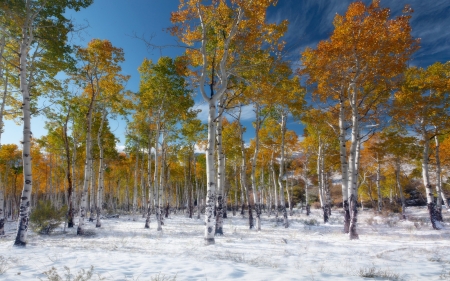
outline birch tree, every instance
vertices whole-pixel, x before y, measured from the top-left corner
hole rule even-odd
[[[83,188],[82,191],[77,234],[84,235],[84,220],[88,206],[87,195],[89,184],[93,171],[93,161],[92,154],[93,142],[92,138],[93,126],[93,116],[95,112],[98,100],[112,98],[108,95],[116,95],[121,91],[122,83],[129,78],[120,74],[121,68],[119,64],[124,60],[123,50],[115,47],[107,40],[93,39],[86,48],[79,47],[77,51],[77,55],[80,65],[72,77],[80,86],[84,91],[83,93],[89,100],[86,115],[86,145]]]
[[[160,171],[160,148],[159,146],[161,134],[168,131],[178,122],[186,119],[194,114],[190,109],[194,104],[188,85],[185,79],[186,67],[180,57],[174,60],[168,57],[161,57],[156,64],[149,60],[145,59],[139,69],[141,78],[140,85],[140,98],[141,103],[152,123],[155,131],[154,147],[155,151],[154,188],[156,192],[155,203],[157,220],[158,226],[157,230],[162,231],[161,218],[162,198],[164,186],[162,186],[164,174]]]
[[[405,80],[400,90],[395,93],[395,99],[392,114],[397,122],[408,128],[413,129],[421,138],[422,153],[421,162],[423,184],[425,188],[430,219],[434,229],[441,229],[441,207],[434,202],[434,194],[430,177],[430,161],[431,153],[430,149],[432,140],[447,130],[449,125],[448,118],[450,111],[450,90],[448,82],[450,75],[450,63],[444,63],[446,64],[436,63],[430,66],[426,69],[414,67],[408,69],[405,73]],[[438,204],[442,204],[440,186],[439,181],[436,187],[436,191],[438,199]],[[435,159],[439,161],[439,154]]]
[[[16,52],[19,64],[15,66],[19,72],[20,90],[22,94],[23,128],[23,156],[24,178],[23,189],[21,198],[20,217],[16,239],[14,245],[19,246],[25,246],[26,244],[32,187],[31,150],[31,93],[37,94],[34,87],[48,77],[54,77],[58,71],[66,69],[69,65],[67,53],[71,50],[67,43],[67,35],[73,28],[71,22],[63,16],[66,8],[78,10],[89,5],[92,0],[77,0],[73,1],[65,0],[50,1],[42,0],[10,1],[2,0],[0,4],[2,12],[2,19],[5,32],[17,43],[18,48]]]
[[[418,47],[419,40],[413,39],[410,34],[411,30],[409,23],[412,10],[408,5],[404,10],[404,14],[394,19],[390,19],[390,9],[382,8],[379,0],[375,0],[367,7],[361,0],[350,4],[344,16],[336,15],[333,24],[335,28],[329,40],[319,42],[316,50],[308,48],[302,55],[303,68],[302,73],[307,74],[310,83],[315,83],[316,87],[313,94],[322,102],[339,107],[339,133],[341,161],[343,200],[343,206],[345,214],[344,232],[349,233],[349,239],[359,239],[356,231],[357,215],[356,200],[357,196],[358,158],[365,123],[371,124],[372,114],[378,111],[378,107],[387,101],[398,77],[402,74],[411,55]],[[346,145],[347,135],[345,130],[350,126],[350,149],[347,157]]]
[[[277,1],[267,0],[257,2],[240,0],[229,2],[222,0],[206,4],[199,0],[191,0],[189,1],[182,1],[177,12],[172,13],[172,22],[176,25],[171,29],[172,33],[180,38],[182,42],[189,46],[186,53],[193,68],[197,70],[198,84],[202,98],[208,105],[207,181],[207,194],[205,220],[205,244],[214,244],[214,233],[215,219],[213,215],[213,211],[216,200],[216,172],[214,168],[214,163],[216,131],[217,103],[227,91],[229,78],[238,71],[245,59],[235,60],[236,55],[252,49],[260,49],[254,46],[260,46],[264,43],[270,43],[277,42],[286,27],[286,21],[279,25],[265,23],[266,9]],[[206,90],[209,85],[209,96]]]

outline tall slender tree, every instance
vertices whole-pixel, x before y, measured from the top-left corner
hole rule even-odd
[[[434,229],[441,229],[441,206],[437,206],[434,200],[434,195],[430,178],[430,168],[429,168],[431,141],[437,136],[445,133],[449,126],[448,119],[450,112],[450,86],[448,82],[450,75],[450,62],[444,64],[440,63],[436,63],[430,66],[426,69],[415,67],[409,68],[405,74],[405,80],[400,90],[395,95],[395,99],[392,114],[397,122],[408,128],[413,129],[421,137],[422,155],[422,179],[426,192],[428,208],[431,222]],[[438,198],[438,203],[441,204],[440,196],[441,192],[439,182],[436,191]],[[439,156],[435,160],[439,160]]]
[[[389,99],[391,90],[395,87],[395,83],[406,68],[406,64],[413,52],[417,50],[419,41],[411,37],[411,28],[409,24],[412,9],[405,7],[404,14],[394,19],[390,19],[390,9],[380,7],[380,0],[375,0],[367,7],[361,0],[350,4],[344,16],[336,15],[333,24],[335,28],[329,40],[319,42],[316,50],[308,48],[302,55],[303,68],[301,73],[308,74],[308,82],[315,85],[314,95],[324,102],[339,107],[339,133],[341,161],[343,201],[345,216],[344,231],[349,233],[349,239],[357,239],[358,235],[356,230],[357,216],[357,195],[358,161],[361,145],[361,140],[365,129],[364,124],[372,124],[373,114],[379,112],[378,108]],[[348,158],[346,149],[347,133],[347,124],[351,124],[350,129],[350,147]]]
[[[31,203],[30,203],[32,188],[31,147],[31,93],[36,93],[36,85],[50,77],[54,77],[59,72],[70,66],[68,53],[71,49],[67,44],[67,34],[73,29],[73,25],[64,15],[66,8],[78,10],[91,4],[93,0],[61,0],[53,1],[37,0],[13,1],[1,0],[0,6],[3,30],[18,44],[18,59],[19,65],[16,65],[19,74],[20,90],[22,94],[23,126],[23,156],[24,178],[23,189],[21,198],[20,217],[16,239],[14,245],[19,246],[26,246],[28,223]]]
[[[172,29],[172,33],[180,38],[182,42],[191,46],[198,42],[199,48],[189,48],[186,53],[191,65],[197,70],[198,86],[204,101],[208,103],[208,133],[207,158],[207,194],[205,220],[205,244],[214,244],[215,219],[213,212],[216,201],[216,172],[214,166],[216,131],[217,103],[227,91],[229,78],[243,66],[243,62],[247,61],[252,64],[251,59],[245,59],[244,55],[247,51],[247,57],[251,56],[249,50],[260,49],[264,43],[276,45],[280,37],[286,28],[286,21],[279,25],[265,23],[267,7],[277,2],[273,0],[253,1],[238,0],[230,2],[223,0],[208,3],[198,0],[181,1],[178,12],[172,13],[172,21],[175,25]],[[235,59],[238,54],[242,57],[239,61]],[[206,85],[209,85],[210,94],[207,93]]]

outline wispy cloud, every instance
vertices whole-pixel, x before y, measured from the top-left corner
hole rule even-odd
[[[286,49],[288,59],[292,61],[299,60],[301,52],[307,47],[315,47],[319,41],[328,39],[334,28],[332,24],[336,14],[344,14],[353,0],[316,0],[312,1],[286,0],[278,3],[277,7],[269,10],[268,22],[280,22],[285,19],[289,19],[289,28],[284,38],[287,43]],[[436,61],[445,61],[450,60],[450,14],[450,4],[448,0],[425,1],[421,0],[398,0],[394,1],[382,0],[381,6],[390,8],[392,17],[401,15],[405,5],[408,4],[415,10],[411,17],[412,35],[416,38],[421,38],[421,48],[414,56],[414,64],[421,66],[427,66]],[[373,0],[362,0],[366,4],[370,4]]]

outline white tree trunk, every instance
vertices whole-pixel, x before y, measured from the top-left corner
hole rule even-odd
[[[285,153],[284,148],[285,150],[285,138],[286,128],[287,118],[287,114],[286,112],[282,112],[281,121],[281,143],[280,150],[281,148],[280,168],[278,180],[278,182],[280,190],[280,203],[283,216],[283,223],[285,228],[289,228],[289,225],[286,208],[285,204],[284,191],[284,187],[282,183],[282,179],[284,175],[284,171]]]
[[[4,184],[2,181],[2,186],[0,186],[0,236],[5,235],[4,229],[5,221],[5,214],[4,209],[5,205],[4,196]]]
[[[94,175],[95,177],[94,166],[94,162],[93,158],[90,162],[90,171],[89,192],[89,207],[90,211],[89,218],[89,222],[93,222],[96,208],[95,207],[96,202],[95,201],[95,182]]]
[[[348,168],[346,144],[346,139],[345,116],[345,108],[344,102],[341,96],[339,106],[339,138],[340,152],[341,172],[342,178],[341,182],[342,188],[343,206],[344,214],[344,233],[349,233],[350,221],[349,203],[348,200],[349,196],[348,189]]]
[[[429,151],[430,141],[427,135],[425,128],[422,129],[424,144],[423,149],[422,168],[422,172],[423,182],[425,187],[427,200],[428,209],[430,217],[431,222],[434,229],[440,229],[443,227],[439,221],[438,215],[436,211],[436,207],[434,201],[434,197],[430,180],[429,175]]]
[[[140,170],[141,184],[140,182],[141,190],[141,204],[142,218],[145,218],[146,216],[146,181],[144,172],[144,168],[145,156],[144,151],[142,151],[142,158]]]
[[[448,201],[442,188],[441,168],[440,157],[440,145],[439,140],[437,135],[436,133],[435,140],[435,148],[436,170],[436,181],[437,203],[437,210],[439,213],[439,218],[441,222],[442,220],[442,202],[443,200],[446,207],[448,211],[449,210],[449,206]]]
[[[4,83],[4,90],[1,103],[0,112],[0,148],[1,146],[1,136],[3,132],[3,120],[4,110],[6,102],[7,91],[8,87],[8,78],[9,77],[5,76]],[[0,71],[0,77],[4,76],[3,75]]]
[[[4,229],[5,220],[4,203],[5,205],[4,198],[4,194],[3,190],[5,185],[4,186],[4,182],[2,182],[2,186],[0,188],[0,236],[5,234]],[[5,76],[4,83],[4,90],[3,94],[1,107],[0,112],[0,149],[1,147],[1,135],[3,131],[3,115],[5,104],[7,92],[8,84],[8,78],[9,77]],[[5,45],[5,38],[4,35],[0,41],[0,78],[3,77],[3,73],[2,62],[1,62],[4,49]]]
[[[378,155],[377,156],[376,161],[377,165],[376,178],[377,194],[378,198],[378,212],[381,212],[382,210],[382,202],[381,187],[380,183],[381,167],[380,161]]]
[[[254,103],[256,117],[254,122],[255,126],[255,147],[254,154],[252,160],[252,167],[251,176],[253,196],[253,200],[255,205],[256,219],[256,227],[257,231],[261,231],[261,205],[257,193],[258,193],[258,189],[256,181],[256,169],[257,159],[259,151],[259,132],[261,125],[260,111],[260,107],[258,103]]]
[[[80,205],[79,216],[77,231],[77,235],[84,235],[84,221],[86,216],[86,212],[88,208],[88,192],[89,184],[91,180],[92,164],[92,138],[91,134],[92,130],[92,114],[94,107],[95,98],[96,96],[96,91],[92,95],[90,104],[89,109],[87,115],[86,146],[86,155],[84,169],[84,175],[83,186]]]
[[[396,176],[396,182],[397,186],[400,196],[402,207],[402,215],[405,220],[406,216],[405,218],[406,205],[405,198],[403,192],[403,191],[400,180],[400,168],[401,170],[400,160],[398,157],[396,160],[395,166],[396,164],[396,172],[395,170]]]
[[[240,128],[241,156],[242,163],[241,166],[241,184],[243,189],[243,193],[245,196],[247,203],[248,210],[249,216],[248,220],[249,224],[249,229],[253,229],[254,225],[253,218],[252,206],[251,197],[249,196],[249,192],[247,184],[247,179],[246,174],[247,166],[245,154],[245,146],[243,134],[244,130],[243,131],[243,126],[239,123]],[[239,116],[237,120],[240,122],[241,107],[240,106]],[[244,211],[244,204],[242,204],[242,215]]]
[[[202,64],[199,84],[202,97],[208,104],[209,109],[208,118],[208,139],[206,155],[207,185],[205,220],[205,234],[204,238],[207,245],[215,243],[214,236],[215,222],[215,218],[213,214],[216,198],[216,177],[214,164],[215,146],[215,122],[217,114],[216,109],[216,102],[221,99],[227,89],[229,73],[227,71],[227,62],[229,58],[229,48],[231,40],[235,35],[245,12],[239,7],[237,19],[233,22],[229,35],[224,34],[225,38],[223,46],[223,53],[219,65],[219,73],[220,79],[217,92],[215,93],[211,92],[211,97],[207,96],[205,89],[207,71],[210,66],[207,58],[208,30],[207,22],[204,22],[203,13],[198,5],[197,10],[199,18],[202,35],[200,52],[202,56]],[[214,89],[214,78],[210,86]],[[212,77],[216,75],[213,70]]]
[[[165,182],[166,176],[166,148],[165,144],[166,140],[166,132],[162,132],[161,154],[161,171],[159,174],[159,192],[158,190],[159,195],[158,200],[160,213],[159,218],[161,221],[161,226],[164,225],[164,216],[162,215],[164,207],[164,199],[166,198],[164,192],[165,187],[166,189],[166,180]]]
[[[317,178],[319,194],[319,199],[322,210],[324,207],[324,199],[323,188],[322,169],[321,165],[322,155],[322,148],[320,136],[319,137],[319,143],[318,148],[316,169],[317,169]]]
[[[358,143],[359,141],[359,117],[357,105],[357,92],[355,82],[351,82],[349,89],[350,103],[352,110],[352,124],[351,139],[351,143],[348,174],[349,174],[348,185],[348,193],[350,197],[349,200],[350,219],[349,238],[352,239],[358,239],[359,237],[356,231],[357,215],[357,181],[358,169],[357,165],[359,153],[358,149],[359,147]]]
[[[151,175],[151,132],[149,132],[148,139],[148,165],[147,170],[148,168],[147,175],[148,197],[147,206],[147,214],[145,224],[145,228],[150,228],[150,221],[152,207],[151,209],[152,196],[152,192]]]
[[[216,217],[215,234],[223,235],[223,216],[224,194],[225,172],[225,156],[223,150],[222,141],[222,137],[223,119],[224,111],[225,95],[221,100],[219,104],[219,115],[218,115],[216,128],[217,132],[217,152],[218,158],[217,187],[216,191],[217,197],[216,213]]]
[[[14,245],[19,246],[25,246],[26,244],[31,202],[32,188],[32,178],[31,155],[31,124],[30,99],[29,86],[27,78],[27,68],[28,64],[27,57],[29,48],[32,41],[32,36],[31,32],[32,28],[27,25],[31,25],[30,5],[28,1],[26,5],[27,10],[24,28],[22,28],[22,39],[19,50],[20,72],[19,76],[20,82],[20,89],[23,99],[22,111],[23,109],[23,150],[22,154],[23,160],[23,178],[24,182],[20,203],[20,209],[17,235]]]
[[[138,183],[138,170],[139,152],[139,147],[137,143],[136,144],[136,158],[135,162],[134,181],[133,195],[132,204],[132,212],[133,212],[132,216],[132,220],[135,221],[136,221],[137,203],[137,197],[138,187],[137,189]]]
[[[275,214],[276,218],[278,218],[279,212],[278,201],[279,203],[277,189],[277,184],[276,175],[273,162],[274,158],[274,152],[272,151],[271,161],[270,163],[270,167],[272,174],[272,179],[274,190],[274,204]]]
[[[77,148],[78,140],[75,136],[75,133],[73,129],[73,146],[72,165],[72,179],[74,190],[73,199],[72,197],[73,205],[73,210],[74,214],[72,216],[74,217],[76,212],[75,210],[79,207],[78,204],[78,183],[77,185],[78,178],[76,172],[76,162],[77,152],[76,154]]]
[[[160,132],[160,128],[159,119],[157,122],[156,136],[155,149],[155,163],[154,182],[154,186],[156,194],[155,199],[155,208],[157,224],[157,231],[161,231],[162,230],[161,221],[161,199],[162,193],[161,195],[159,184],[160,186],[159,171],[159,144]]]
[[[309,216],[310,214],[309,194],[308,173],[308,170],[307,165],[308,161],[308,157],[307,156],[303,165],[303,177],[305,185],[305,191],[306,215]]]
[[[97,142],[99,149],[99,173],[97,191],[97,196],[96,217],[97,215],[96,223],[96,227],[101,227],[101,218],[100,220],[103,201],[104,181],[104,151],[102,141],[102,135],[104,123],[107,116],[106,106],[103,109],[101,122],[100,125],[99,131],[97,135]]]

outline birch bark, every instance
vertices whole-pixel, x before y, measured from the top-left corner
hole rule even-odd
[[[73,228],[74,224],[73,217],[74,213],[73,206],[73,193],[74,195],[73,189],[73,185],[71,171],[71,161],[69,144],[68,133],[67,134],[68,128],[68,123],[70,115],[70,107],[69,107],[65,122],[63,128],[63,133],[64,145],[66,161],[66,175],[68,186],[68,191],[67,189],[68,195],[67,201],[68,203],[68,226],[69,228]]]
[[[20,208],[18,228],[17,234],[14,245],[17,246],[26,246],[27,234],[29,220],[32,189],[31,144],[31,123],[30,100],[29,86],[27,77],[28,65],[27,55],[32,41],[33,41],[33,32],[32,23],[37,15],[37,13],[32,14],[30,8],[30,2],[26,1],[26,18],[22,30],[22,39],[20,43],[19,53],[20,69],[19,79],[20,81],[20,90],[22,94],[23,102],[22,108],[23,114],[23,150],[22,154],[23,158],[23,177],[24,183],[22,193],[20,199]]]
[[[382,210],[382,199],[380,182],[381,168],[380,160],[379,159],[378,155],[377,153],[376,164],[377,162],[376,180],[377,191],[378,201],[378,212],[381,212]]]
[[[305,161],[303,164],[303,177],[305,185],[305,192],[306,210],[306,215],[309,216],[310,214],[309,194],[308,173],[307,165],[308,159],[308,157],[306,157]]]
[[[357,105],[357,91],[355,82],[351,81],[349,88],[349,99],[352,111],[352,123],[351,140],[351,144],[349,162],[349,169],[348,192],[350,196],[349,201],[350,220],[349,237],[351,239],[358,239],[359,237],[356,231],[357,217],[357,176],[358,172],[357,169],[357,165],[359,150],[358,152],[359,132],[359,117]]]
[[[81,200],[79,213],[79,217],[77,231],[77,235],[84,235],[84,220],[86,216],[86,212],[88,208],[88,193],[89,183],[91,179],[92,167],[92,114],[94,109],[95,101],[98,91],[94,87],[92,79],[91,82],[92,94],[86,118],[87,119],[86,140],[86,155],[84,169],[84,174],[83,187],[81,195]]]
[[[348,164],[347,159],[346,140],[345,115],[345,111],[344,100],[341,93],[341,96],[339,102],[339,132],[340,154],[341,169],[342,181],[341,179],[343,201],[344,221],[344,233],[349,233],[350,225],[350,215],[348,197],[349,199],[348,185],[349,187],[348,174]]]
[[[222,140],[223,123],[224,105],[226,97],[225,98],[225,94],[220,101],[219,106],[219,112],[217,120],[217,149],[218,161],[217,184],[217,192],[216,219],[215,234],[223,235],[223,206],[224,202],[223,197],[224,193],[225,173],[225,156],[223,151]]]
[[[422,176],[424,185],[426,190],[427,204],[431,222],[434,229],[441,229],[442,227],[441,223],[439,222],[439,218],[436,210],[436,206],[434,202],[434,197],[430,180],[429,175],[429,151],[430,141],[427,135],[426,129],[422,125],[422,131],[424,143],[423,149],[422,162]]]
[[[279,202],[277,190],[277,183],[273,160],[274,160],[274,152],[272,151],[271,161],[270,163],[270,167],[272,174],[272,179],[274,190],[274,209],[276,218],[278,218],[279,213],[279,209],[278,202]]]
[[[260,111],[260,107],[258,103],[254,103],[256,117],[254,122],[255,126],[255,147],[254,154],[252,160],[252,169],[251,176],[253,196],[253,200],[255,205],[256,219],[256,227],[257,231],[261,231],[261,206],[260,201],[258,195],[258,189],[256,181],[256,169],[257,159],[259,151],[259,132],[261,125]]]
[[[280,190],[280,201],[281,209],[283,216],[283,223],[285,228],[289,228],[289,225],[286,208],[284,194],[284,187],[282,181],[285,171],[284,173],[285,151],[285,136],[286,130],[287,114],[286,112],[282,112],[281,117],[281,144],[280,149],[281,147],[280,169],[279,173],[278,182]],[[286,179],[287,181],[287,176]]]
[[[443,191],[442,186],[441,170],[440,153],[440,143],[437,134],[437,132],[434,138],[435,140],[435,148],[436,170],[436,182],[437,204],[437,210],[439,218],[439,221],[443,222],[442,213],[442,201],[444,201],[444,203],[448,211],[449,206],[448,201]]]
[[[154,183],[154,189],[156,193],[155,197],[155,208],[157,224],[157,231],[161,231],[162,230],[161,223],[161,199],[162,193],[161,195],[160,191],[159,166],[159,146],[160,130],[160,126],[159,121],[158,119],[156,131],[155,148],[155,162]]]
[[[147,170],[148,168],[147,175],[148,197],[147,206],[147,214],[144,228],[150,228],[151,207],[152,197],[152,193],[151,174],[151,148],[152,150],[151,143],[151,133],[149,130],[148,139],[148,161],[147,166],[148,164]]]
[[[104,123],[108,113],[107,112],[106,107],[104,106],[102,111],[102,115],[101,120],[99,131],[97,135],[97,144],[99,148],[99,173],[97,191],[97,196],[96,217],[97,215],[96,222],[96,227],[101,227],[101,218],[100,220],[103,201],[104,181],[104,150],[102,140],[102,135]]]
[[[4,182],[2,182],[2,186],[0,186],[0,236],[5,234],[4,230],[5,218],[4,205],[5,207],[3,188],[4,190]],[[1,135],[3,131],[3,115],[5,104],[7,92],[8,84],[8,78],[9,77],[5,76],[4,81],[4,90],[3,94],[1,107],[0,112],[0,149],[1,147]],[[3,54],[5,43],[5,37],[3,36],[0,43],[0,77],[3,77],[3,70],[1,60],[1,58]]]
[[[132,212],[133,212],[132,216],[132,220],[135,221],[136,221],[137,206],[137,197],[138,187],[137,189],[138,183],[138,171],[139,151],[139,146],[136,142],[136,153],[134,177],[133,195],[132,204]]]
[[[204,238],[207,245],[215,243],[214,237],[215,219],[213,212],[216,200],[216,177],[214,164],[215,146],[215,131],[216,133],[215,123],[217,115],[216,106],[217,101],[221,99],[227,89],[229,76],[226,64],[229,57],[229,48],[231,40],[235,35],[244,15],[242,8],[238,9],[237,19],[233,22],[229,35],[224,34],[223,54],[219,64],[219,69],[220,85],[215,93],[211,90],[211,97],[207,96],[205,88],[207,71],[209,64],[207,57],[207,51],[208,37],[207,32],[208,28],[207,24],[204,20],[203,15],[198,4],[197,4],[197,8],[202,35],[200,52],[202,56],[202,62],[199,85],[201,94],[205,102],[207,102],[209,107],[208,118],[208,138],[206,155],[207,185],[206,205],[205,216],[205,234]],[[211,89],[214,89],[214,78],[211,84]]]
[[[400,180],[400,175],[401,169],[400,160],[398,157],[396,160],[395,166],[396,164],[396,172],[395,170],[396,176],[396,181],[397,187],[399,191],[402,207],[402,217],[405,219],[406,204],[404,195]]]

